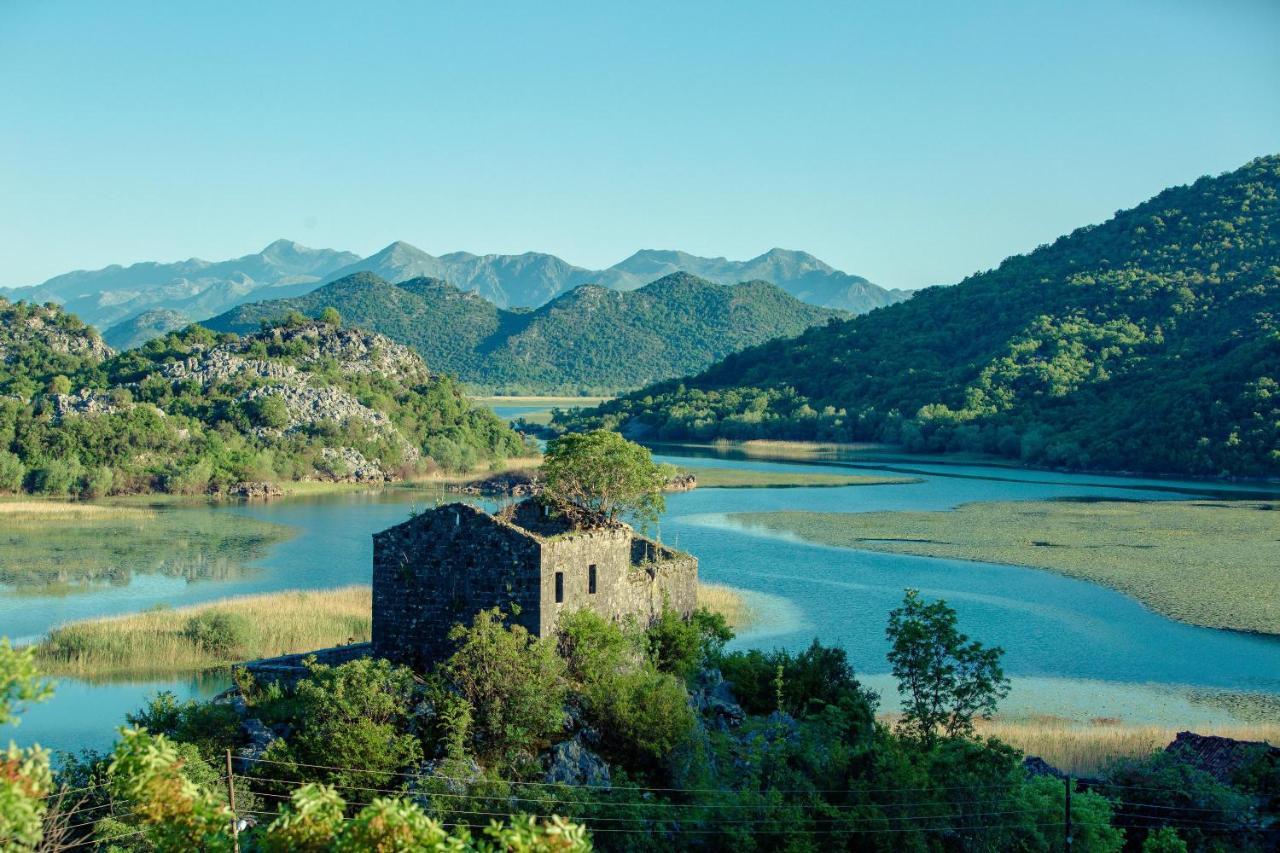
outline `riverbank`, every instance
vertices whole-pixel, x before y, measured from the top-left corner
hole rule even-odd
[[[1043,569],[1105,585],[1125,593],[1167,617],[1198,626],[1280,635],[1280,505],[1255,501],[1086,501],[971,502],[946,512],[831,513],[790,511],[730,514],[732,522],[825,545],[904,554],[1016,565]]]
[[[244,661],[368,641],[371,635],[371,588],[364,585],[329,590],[293,591],[230,598],[182,608],[159,608],[128,615],[80,621],[54,628],[46,639],[36,645],[36,660],[43,673],[89,679],[171,676],[228,667]],[[737,632],[748,628],[757,616],[738,590],[718,584],[700,584],[698,594],[699,605],[720,613]]]
[[[1163,749],[1185,728],[1124,723],[1116,720],[1100,718],[1084,724],[1051,717],[1029,720],[1006,720],[998,717],[990,721],[977,721],[976,728],[978,735],[995,738],[1018,748],[1028,755],[1038,756],[1059,770],[1077,776],[1098,776],[1115,761],[1143,758]],[[1280,744],[1280,724],[1259,723],[1215,726],[1196,730],[1198,734],[1219,736],[1239,740]]]
[[[497,396],[490,395],[486,396],[474,396],[470,398],[473,402],[493,407],[498,406],[536,406],[545,405],[549,407],[574,407],[593,406],[614,399],[610,396],[584,396],[580,397],[557,395],[529,395]]]

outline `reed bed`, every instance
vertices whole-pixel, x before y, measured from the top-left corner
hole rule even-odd
[[[758,615],[748,603],[740,590],[726,585],[707,583],[699,583],[697,599],[699,605],[723,616],[730,627],[739,632],[749,627],[756,621]]]
[[[51,674],[90,677],[159,675],[205,670],[255,658],[300,652],[347,643],[368,641],[371,629],[371,589],[365,585],[330,590],[285,592],[232,598],[190,607],[151,610],[131,615],[74,622],[55,629],[36,649],[38,664]],[[214,613],[230,619],[210,619]]]
[[[17,500],[13,501],[0,501],[0,517],[4,518],[6,524],[26,522],[76,520],[145,520],[154,517],[155,513],[148,508],[49,500]]]
[[[1163,749],[1174,740],[1180,728],[1152,725],[1130,724],[1110,719],[1099,719],[1083,724],[1073,721],[1050,717],[1041,719],[980,721],[977,726],[979,734],[997,738],[1018,748],[1027,754],[1038,756],[1059,769],[1079,776],[1096,776],[1109,765],[1119,760],[1141,758]],[[1198,734],[1215,735],[1248,741],[1265,741],[1280,746],[1280,723],[1242,723],[1192,727]]]
[[[1135,501],[1065,501],[973,502],[950,511],[837,513],[798,511],[735,513],[729,518],[743,525],[796,535],[806,540],[831,546],[1034,567],[1105,585],[1132,596],[1160,614],[1192,625],[1280,635],[1280,502],[1247,500]]]

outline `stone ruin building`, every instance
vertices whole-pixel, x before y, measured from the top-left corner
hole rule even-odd
[[[447,635],[453,624],[468,623],[476,612],[497,606],[509,614],[509,621],[541,637],[554,634],[561,614],[587,608],[615,621],[631,617],[645,622],[660,614],[665,605],[687,617],[696,608],[697,559],[640,535],[624,523],[580,528],[534,499],[526,500],[494,515],[462,502],[440,506],[374,535],[372,654],[424,669],[452,652]]]

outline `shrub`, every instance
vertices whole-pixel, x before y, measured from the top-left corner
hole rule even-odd
[[[505,625],[505,617],[497,608],[478,612],[469,626],[456,625],[448,636],[458,644],[458,649],[444,665],[443,672],[474,708],[477,733],[487,754],[514,759],[518,753],[528,751],[562,727],[566,694],[565,665],[550,639],[532,637],[522,625]]]
[[[616,674],[603,678],[592,685],[587,694],[590,717],[600,730],[607,746],[626,762],[652,767],[689,738],[695,722],[684,683],[674,675],[657,671],[650,663],[635,671]]]
[[[276,394],[264,394],[249,401],[246,405],[246,412],[255,425],[266,428],[275,429],[283,429],[289,424],[289,414],[287,406],[283,398]]]
[[[680,614],[664,606],[662,614],[646,629],[650,654],[659,670],[686,678],[690,677],[710,658],[719,654],[725,644],[733,635],[722,615],[700,608],[686,621]]]
[[[293,695],[276,701],[287,706],[290,720],[298,729],[290,738],[274,742],[264,757],[284,763],[280,768],[267,763],[258,768],[259,775],[300,781],[319,780],[334,784],[386,788],[400,781],[395,773],[422,759],[422,747],[410,724],[416,689],[412,671],[383,660],[361,659],[337,666],[309,663],[309,676],[298,683]],[[357,771],[307,769],[300,764],[362,769]]]
[[[241,740],[240,717],[231,706],[211,703],[200,703],[192,699],[180,704],[172,692],[166,690],[155,694],[143,709],[126,715],[126,720],[132,727],[143,728],[152,733],[164,735],[178,742],[194,745],[205,760],[217,762],[224,750]]]
[[[247,644],[250,637],[250,623],[244,615],[218,610],[206,610],[191,616],[187,621],[182,635],[211,655],[224,658],[232,656],[234,652]]]
[[[26,468],[18,456],[6,450],[0,450],[0,492],[20,492],[23,488],[26,475]]]

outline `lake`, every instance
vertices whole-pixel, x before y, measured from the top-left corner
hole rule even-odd
[[[744,589],[762,618],[736,645],[799,648],[816,638],[845,646],[856,669],[893,704],[883,636],[886,616],[909,586],[952,603],[967,634],[1006,648],[1005,665],[1016,686],[1004,709],[1012,713],[1051,713],[1069,717],[1117,716],[1127,720],[1179,724],[1232,719],[1231,701],[1236,691],[1280,698],[1280,639],[1194,627],[1170,620],[1109,589],[1034,569],[815,546],[742,528],[725,517],[732,512],[792,509],[833,511],[944,510],[969,501],[1028,500],[1074,497],[1165,499],[1249,491],[1232,485],[1058,473],[887,456],[852,456],[804,462],[751,458],[734,449],[657,447],[658,459],[688,467],[713,466],[847,473],[913,474],[920,482],[890,485],[775,489],[703,489],[671,495],[657,531],[663,540],[698,556],[703,579]],[[112,542],[111,573],[87,572],[92,581],[0,585],[0,634],[31,640],[63,621],[284,589],[333,587],[370,581],[371,534],[407,518],[412,510],[455,498],[437,490],[393,488],[371,493],[346,493],[246,505],[156,506],[154,523],[192,532],[180,543],[182,559],[166,559],[154,540],[134,555],[126,543]],[[65,679],[53,701],[30,709],[21,727],[7,730],[17,740],[66,750],[108,746],[125,713],[161,687],[183,696],[211,696],[228,684],[224,674],[194,678],[94,685]],[[0,577],[20,570],[13,555],[40,551],[40,542],[17,542],[8,531],[0,540]],[[276,532],[267,542],[248,536],[263,530]]]

